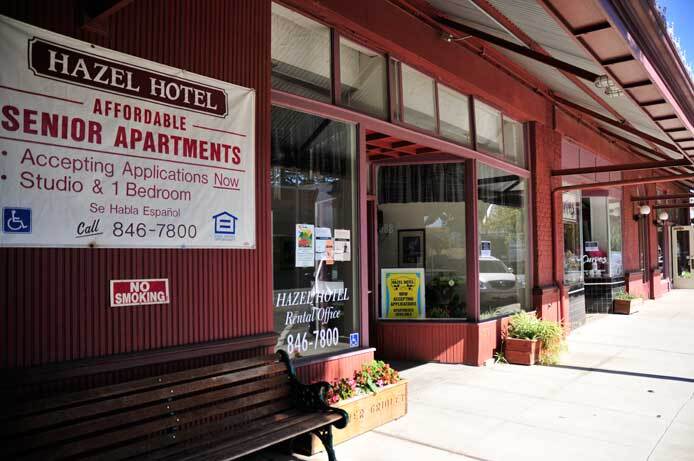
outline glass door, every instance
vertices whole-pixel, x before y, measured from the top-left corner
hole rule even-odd
[[[672,245],[673,282],[675,288],[690,288],[694,289],[694,226],[674,226],[672,232],[673,232]]]

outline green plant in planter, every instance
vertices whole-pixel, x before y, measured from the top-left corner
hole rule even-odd
[[[401,380],[399,373],[388,364],[382,361],[374,360],[373,361],[363,364],[361,370],[356,371],[351,378],[340,378],[332,382],[329,388],[323,396],[324,400],[329,404],[335,404],[342,400],[346,400],[355,396],[370,393],[377,393],[378,389],[388,385],[397,383]]]
[[[628,293],[627,293],[623,290],[622,290],[615,294],[614,299],[617,300],[631,301],[632,300],[641,299],[641,298],[635,295]]]
[[[680,276],[682,278],[684,278],[689,279],[694,278],[694,273],[686,271],[683,271]]]
[[[540,357],[540,363],[544,365],[556,364],[558,362],[560,353],[566,348],[563,339],[563,328],[559,323],[538,319],[535,315],[522,311],[513,315],[509,318],[508,337],[513,338],[533,340],[539,340],[542,344],[542,349]]]

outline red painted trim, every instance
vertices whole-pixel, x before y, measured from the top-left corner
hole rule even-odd
[[[440,125],[440,118],[439,95],[439,82],[434,79],[434,96],[435,118],[435,132],[437,136],[441,136]]]
[[[342,103],[341,81],[340,66],[341,65],[340,58],[340,38],[338,33],[333,27],[330,30],[331,58],[331,99],[333,104],[341,105]]]
[[[662,200],[677,199],[694,198],[694,194],[690,193],[683,193],[681,194],[661,194],[646,196],[636,196],[631,198],[631,202],[640,201],[655,201]]]
[[[468,317],[475,321],[479,321],[480,313],[479,272],[479,251],[478,200],[477,165],[476,160],[472,159],[466,162],[465,169],[465,195],[466,201],[465,205],[466,225],[466,245],[467,301]]]
[[[460,145],[406,128],[397,124],[393,124],[383,120],[339,107],[272,89],[272,104],[312,113],[333,119],[353,123],[357,123],[370,130],[376,131],[411,142],[422,144],[464,159],[475,159],[488,165],[525,178],[530,176],[530,171],[503,161],[490,155],[474,151],[467,147]]]
[[[614,181],[602,182],[587,184],[581,184],[564,186],[554,189],[554,193],[574,190],[587,190],[604,189],[621,186],[630,186],[679,181],[687,179],[694,179],[694,173],[688,174],[651,177]]]
[[[395,120],[397,108],[395,106],[398,98],[394,97],[394,91],[399,87],[395,82],[395,75],[394,70],[397,61],[393,60],[389,54],[386,54],[386,68],[387,90],[387,102],[388,112],[387,121],[392,123]]]
[[[360,370],[362,365],[374,359],[374,348],[355,351],[350,353],[326,358],[322,360],[311,361],[307,363],[300,363],[296,364],[296,371],[300,380],[305,383],[311,383],[319,381],[325,381],[330,382],[345,377],[352,377],[355,371]]]
[[[369,163],[368,163],[366,145],[366,131],[363,126],[359,125],[357,134],[358,138],[357,168],[358,174],[358,217],[359,229],[358,240],[360,260],[359,263],[359,284],[361,304],[360,309],[360,346],[368,346],[370,342],[369,337],[369,309],[370,305],[368,289],[369,257],[377,257],[377,255],[369,255],[367,239],[367,234],[371,231],[368,227],[367,211],[367,207],[368,184],[367,185]]]

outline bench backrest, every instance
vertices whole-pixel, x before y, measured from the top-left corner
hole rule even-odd
[[[208,436],[212,433],[243,425],[261,424],[269,418],[291,409],[289,372],[286,364],[275,354],[167,374],[16,405],[12,408],[3,409],[0,419],[0,454],[3,459],[27,458],[32,459],[60,459],[78,456],[105,459],[122,459],[183,442],[185,438],[192,439]]]

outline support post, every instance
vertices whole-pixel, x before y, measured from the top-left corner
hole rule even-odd
[[[465,194],[466,204],[465,208],[467,232],[466,233],[466,245],[467,299],[466,297],[468,315],[475,322],[479,321],[480,317],[479,267],[479,231],[477,219],[478,211],[477,160],[471,159],[466,162],[465,177]]]

